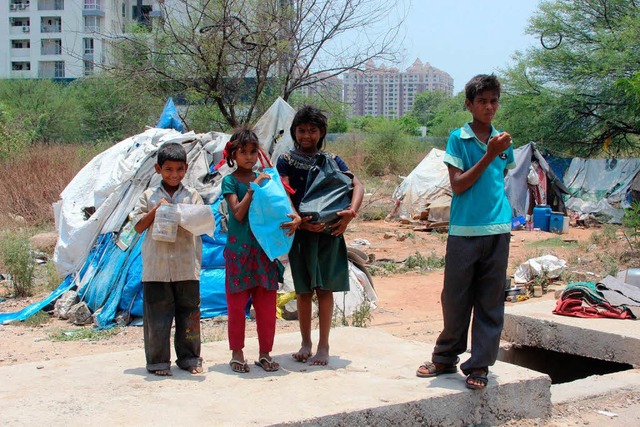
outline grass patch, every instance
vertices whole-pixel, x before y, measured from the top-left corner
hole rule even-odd
[[[119,330],[118,328],[102,329],[102,330],[91,327],[85,327],[87,328],[71,329],[60,329],[49,334],[49,338],[54,342],[75,341],[99,341],[108,339],[118,334]]]
[[[49,322],[50,318],[49,314],[43,311],[39,311],[23,321],[13,323],[15,324],[27,327],[37,327],[45,324]]]
[[[561,237],[554,237],[548,239],[527,243],[527,247],[538,248],[557,248],[576,247],[578,243],[574,242],[567,242],[563,241]]]

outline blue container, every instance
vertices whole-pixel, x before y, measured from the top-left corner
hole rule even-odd
[[[560,212],[552,212],[550,218],[550,224],[549,229],[551,232],[561,234],[565,232],[564,227],[565,219],[565,215]]]
[[[533,215],[533,224],[534,228],[538,228],[542,231],[548,232],[550,227],[550,219],[552,211],[551,207],[544,205],[540,205],[535,207],[534,206]]]

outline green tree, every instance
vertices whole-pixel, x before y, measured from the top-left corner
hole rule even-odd
[[[145,125],[154,125],[161,113],[165,100],[151,95],[147,92],[139,91],[133,81],[116,79],[105,75],[76,80],[69,88],[69,96],[73,97],[82,111],[82,137],[84,141],[107,140],[120,140],[143,131]]]
[[[365,134],[364,144],[364,165],[367,176],[380,176],[388,174],[405,174],[412,170],[422,157],[422,152],[415,138],[411,137],[402,121],[398,119],[387,119],[380,117],[371,120],[364,130]]]
[[[409,113],[409,116],[415,118],[420,125],[429,127],[436,113],[445,100],[446,100],[450,97],[443,91],[427,91],[419,93],[415,96],[413,106]]]
[[[448,138],[449,134],[455,129],[460,127],[465,123],[471,120],[471,116],[464,104],[465,97],[464,92],[460,92],[456,96],[443,100],[433,114],[433,117],[427,126],[428,135],[439,138]]]
[[[627,153],[638,148],[640,129],[640,82],[636,73],[640,66],[640,13],[637,2],[625,0],[581,0],[561,1],[544,1],[531,21],[526,33],[540,37],[541,46],[516,55],[514,65],[505,70],[505,95],[502,102],[504,123],[517,139],[538,141],[542,147],[554,152],[585,156],[598,155],[604,151],[611,155]]]
[[[28,137],[31,142],[41,142],[45,143],[60,142],[79,142],[82,136],[81,125],[84,113],[81,108],[63,84],[43,79],[34,80],[28,79],[0,80],[0,97],[13,119],[23,124],[22,128],[28,130]]]

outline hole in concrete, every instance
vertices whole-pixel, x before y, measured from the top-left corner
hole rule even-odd
[[[582,356],[562,353],[535,347],[526,347],[528,346],[517,347],[513,346],[509,348],[501,347],[499,352],[498,359],[503,362],[517,365],[549,375],[553,384],[569,382],[593,375],[601,375],[633,369],[632,365],[624,363],[605,361]]]

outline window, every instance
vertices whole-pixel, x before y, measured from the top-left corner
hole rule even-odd
[[[84,9],[87,10],[100,10],[100,0],[84,0]]]
[[[54,64],[54,71],[55,69],[54,76],[56,78],[64,78],[65,76],[65,65],[63,61],[56,61]]]
[[[12,62],[12,70],[15,71],[28,71],[31,69],[30,64],[30,62]]]
[[[84,16],[85,33],[86,32],[99,32],[100,30],[100,22],[99,17],[95,16]]]
[[[94,39],[92,38],[84,38],[83,41],[84,54],[87,55],[92,55],[94,52]]]
[[[26,49],[30,48],[30,41],[28,40],[12,40],[11,43],[11,48],[16,49]]]
[[[62,52],[62,39],[41,39],[41,55],[60,55]]]
[[[84,60],[84,75],[86,76],[95,74],[94,73],[94,65],[93,61]]]

